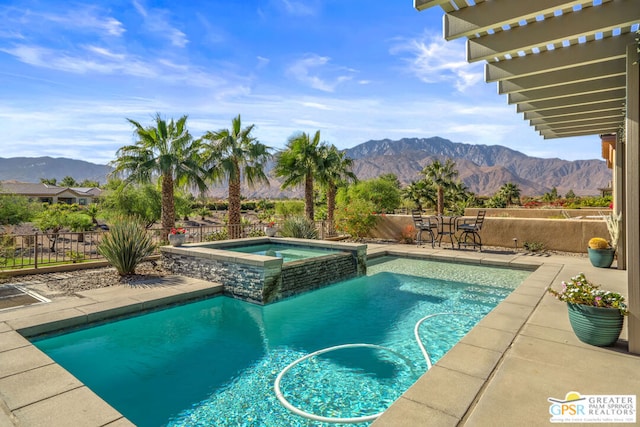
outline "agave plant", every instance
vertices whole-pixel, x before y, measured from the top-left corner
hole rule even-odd
[[[118,273],[122,276],[134,274],[136,266],[154,251],[155,245],[152,240],[143,224],[138,220],[128,218],[118,220],[110,227],[110,231],[104,235],[98,247],[98,252],[102,255],[117,269]]]
[[[309,239],[318,239],[318,231],[313,221],[309,220],[305,217],[299,216],[289,217],[282,222],[280,229],[280,233],[282,237],[289,237]]]

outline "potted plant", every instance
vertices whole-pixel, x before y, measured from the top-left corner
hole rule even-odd
[[[567,282],[562,281],[562,291],[557,291],[550,287],[547,291],[559,300],[567,303],[568,317],[573,330],[579,340],[588,344],[598,346],[606,346],[613,345],[617,340],[622,329],[624,317],[628,312],[624,297],[618,293],[603,290],[598,286],[588,281],[582,272]]]
[[[609,268],[611,265],[615,256],[620,230],[621,213],[616,215],[612,214],[605,218],[610,237],[610,242],[600,237],[595,237],[589,240],[588,245],[588,250],[589,258],[593,266],[603,268]]]
[[[173,246],[180,246],[185,243],[186,239],[186,229],[182,228],[172,228],[169,233],[168,236],[169,243]]]
[[[277,229],[275,226],[275,221],[271,220],[272,221],[267,222],[266,226],[264,227],[264,231],[267,236],[270,237],[274,237],[277,231]]]

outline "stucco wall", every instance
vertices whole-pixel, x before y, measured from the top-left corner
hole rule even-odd
[[[514,248],[513,238],[517,238],[519,249],[526,242],[538,242],[543,243],[546,249],[570,252],[586,252],[587,244],[590,238],[598,236],[609,240],[605,220],[578,220],[500,217],[487,217],[480,233],[484,245]],[[370,232],[370,237],[388,240],[400,240],[402,231],[405,227],[414,225],[411,216],[405,215],[388,215],[380,218],[376,228]]]
[[[486,217],[503,217],[526,218],[552,218],[556,219],[565,217],[567,215],[573,218],[590,219],[596,219],[586,217],[597,217],[603,214],[607,215],[612,211],[607,208],[594,208],[572,209],[545,209],[515,208],[483,208],[486,212]],[[465,211],[465,216],[476,216],[480,208],[467,208]]]

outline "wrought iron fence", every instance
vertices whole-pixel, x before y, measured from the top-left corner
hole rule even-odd
[[[102,238],[109,231],[90,231],[86,232],[33,233],[29,234],[0,234],[0,270],[9,270],[27,268],[36,268],[61,264],[78,263],[94,260],[105,260],[98,252],[98,246]],[[187,232],[187,243],[200,242],[264,236],[264,224],[232,225],[191,226],[183,227]],[[336,235],[334,227],[326,221],[317,222],[320,239],[330,238]],[[152,228],[148,230],[154,243],[158,246],[167,242],[167,237],[161,228]]]

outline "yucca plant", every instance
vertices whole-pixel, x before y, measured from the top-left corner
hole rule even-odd
[[[104,235],[98,247],[98,252],[102,255],[117,269],[118,273],[122,276],[134,274],[136,266],[154,251],[155,245],[152,240],[143,224],[138,220],[126,218],[116,220],[112,226],[110,226],[110,231]]]
[[[283,221],[280,227],[280,235],[283,237],[288,237],[310,239],[318,239],[318,231],[314,222],[302,216],[295,216],[287,218]]]

